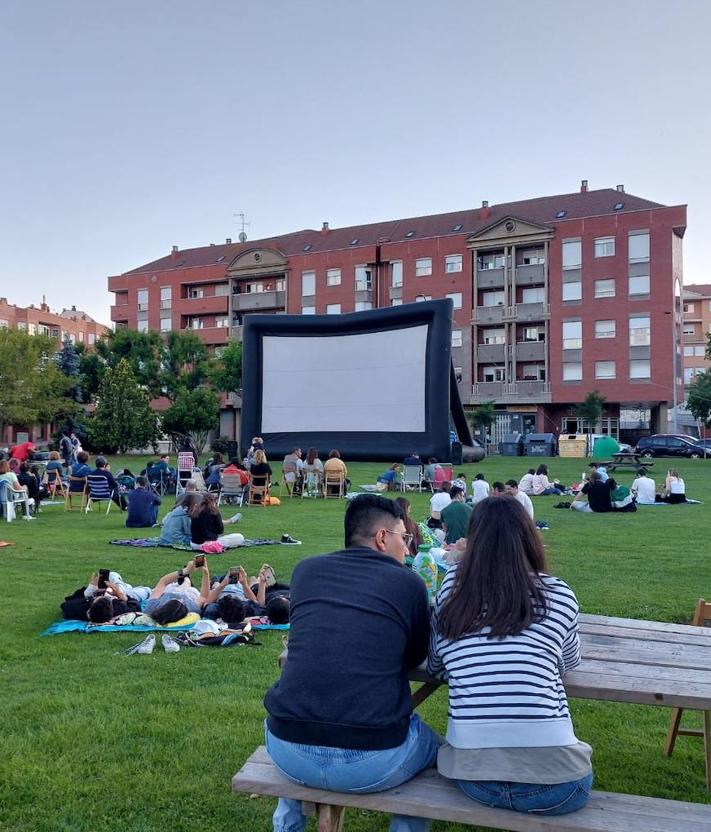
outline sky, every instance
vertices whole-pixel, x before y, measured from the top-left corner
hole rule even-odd
[[[61,0],[0,0],[0,294],[21,306],[46,300],[54,310],[74,304],[102,322],[109,322],[108,278],[170,253],[171,245],[187,248],[238,237],[241,211],[247,215],[249,239],[329,224],[334,227],[477,207],[484,198],[494,203],[578,190],[582,178],[594,189],[624,184],[628,192],[667,204],[688,204],[688,228],[684,241],[685,283],[711,282],[706,245],[711,227],[711,48],[711,3],[706,0],[536,0],[255,0]]]

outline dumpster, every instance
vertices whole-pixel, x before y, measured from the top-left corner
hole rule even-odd
[[[585,434],[573,434],[560,437],[558,443],[559,454],[561,457],[578,458],[583,458],[587,456],[588,444],[588,436]]]
[[[526,456],[554,456],[556,452],[556,439],[554,434],[550,433],[532,433],[527,435],[524,440],[524,452]]]
[[[513,433],[503,435],[502,439],[499,443],[499,453],[503,456],[523,456],[523,438],[519,432],[515,432]]]

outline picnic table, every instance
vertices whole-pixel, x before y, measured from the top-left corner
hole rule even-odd
[[[653,466],[653,461],[648,457],[636,452],[619,452],[612,454],[612,460],[599,463],[604,466],[610,471],[614,471],[616,467],[630,467],[635,468],[642,467],[649,468]]]

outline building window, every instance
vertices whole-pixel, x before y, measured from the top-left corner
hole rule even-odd
[[[565,321],[562,328],[563,338],[563,349],[582,349],[582,321]]]
[[[451,347],[462,347],[463,341],[463,335],[462,330],[452,330],[451,343]]]
[[[694,355],[698,357],[704,357],[706,354],[706,350],[705,346],[701,345],[696,345],[694,348]]]
[[[573,269],[577,269],[581,268],[582,260],[582,245],[580,240],[570,240],[562,242],[562,252],[563,270]]]
[[[595,281],[595,298],[604,298],[615,297],[615,279],[603,279]]]
[[[84,332],[82,331],[81,330],[78,334],[78,339],[80,343],[84,343]]]
[[[493,366],[485,366],[483,369],[483,376],[484,382],[501,382],[505,381],[505,368]]]
[[[28,326],[27,327],[27,322],[23,321],[16,321],[16,328],[19,330],[27,330]],[[4,328],[8,328],[8,321],[0,318],[0,327]]]
[[[215,296],[225,296],[229,295],[229,285],[226,283],[215,284],[214,292]]]
[[[458,383],[462,383],[463,381],[463,371],[461,367],[455,367],[454,369],[456,382]]]
[[[650,331],[650,319],[647,315],[643,317],[629,317],[629,346],[648,346],[651,344]]]
[[[597,361],[595,365],[595,379],[614,379],[616,376],[616,361]]]
[[[203,298],[204,294],[204,288],[191,288],[188,292],[188,297],[191,299],[199,299]],[[248,286],[248,292],[249,290],[249,284]]]
[[[629,294],[630,296],[641,295],[648,295],[650,291],[650,280],[649,275],[644,275],[640,276],[631,276],[628,278]]]
[[[356,291],[370,291],[372,286],[371,279],[371,270],[365,266],[355,266],[355,285]]]
[[[229,328],[229,321],[228,317],[215,317],[214,328]]]
[[[461,292],[457,293],[449,293],[445,296],[453,301],[454,309],[461,309],[463,301]]]
[[[503,254],[495,254],[491,253],[480,256],[477,259],[477,269],[480,271],[503,268],[504,266],[505,259]]]
[[[532,327],[525,327],[523,331],[523,342],[537,342],[545,340],[545,333],[542,328],[536,326]]]
[[[695,347],[690,345],[688,346],[684,346],[684,350],[683,352],[684,356],[693,356],[694,354]]]
[[[415,302],[423,302],[432,300],[432,296],[420,294],[418,294],[415,298]]]
[[[544,250],[530,250],[523,252],[520,265],[544,265],[545,263]]]
[[[333,268],[326,271],[326,280],[327,286],[337,286],[341,284],[341,268]]]
[[[683,328],[683,334],[686,336],[693,336],[695,333],[695,327],[692,325],[685,325]]]
[[[148,330],[148,321],[146,320],[138,320],[137,323],[137,331],[140,332],[147,332]]]
[[[192,319],[190,322],[190,328],[196,330],[204,328],[204,322],[201,318],[197,317]]]
[[[403,286],[403,265],[402,261],[394,261],[391,265],[391,286],[394,288]]]
[[[9,328],[9,321],[6,319],[0,319],[0,328],[4,329]]]
[[[693,303],[686,303],[683,305],[683,309],[684,313],[692,313],[695,311],[695,307]]]
[[[148,289],[143,289],[137,291],[137,307],[139,311],[144,311],[148,309]]]
[[[95,344],[96,337],[94,333],[89,333],[88,336],[88,342],[91,346]]]
[[[171,308],[172,298],[172,287],[168,286],[160,287],[160,309],[167,309]]]
[[[34,335],[37,333],[37,328],[35,324],[31,323],[30,322],[28,326],[29,334]]]
[[[650,255],[650,242],[649,231],[643,232],[631,232],[628,239],[628,259],[630,263],[643,262],[649,261]]]
[[[630,379],[650,379],[650,360],[630,360]]]
[[[595,322],[595,339],[610,338],[616,338],[616,320],[603,320]]]
[[[160,322],[160,332],[167,332],[171,331],[172,327],[172,317],[161,317]]]
[[[316,276],[314,271],[306,271],[302,273],[302,296],[311,296],[315,295],[315,282]]]
[[[494,291],[492,292],[482,292],[482,302],[484,307],[500,306],[504,304],[504,291]]]
[[[533,364],[529,365],[523,365],[522,372],[522,380],[527,381],[545,381],[545,367],[538,364]]]
[[[595,258],[610,257],[615,255],[615,237],[603,237],[594,239],[594,254]]]
[[[449,255],[445,257],[445,272],[450,273],[462,272],[462,255]]]
[[[264,284],[260,282],[251,282],[246,284],[245,289],[246,293],[254,294],[255,293],[263,293],[265,290]]]
[[[505,344],[506,340],[506,336],[505,329],[501,328],[483,329],[483,343],[487,345]]]
[[[314,306],[303,306],[302,309],[302,315],[315,315],[316,313],[316,307]]]
[[[563,381],[578,381],[582,380],[582,362],[563,362]]]
[[[355,312],[367,311],[372,309],[372,302],[355,302]]]
[[[337,314],[341,314],[341,304],[329,304],[326,308],[326,314],[334,315]]]
[[[535,287],[533,288],[525,288],[522,292],[522,303],[541,303],[545,302],[545,287]]]
[[[391,306],[398,306],[403,305],[403,302],[401,298],[391,299]]]
[[[704,372],[704,368],[684,368],[684,384],[690,384],[697,375],[700,375]]]
[[[562,286],[562,301],[578,301],[582,299],[582,281],[573,281],[575,282],[563,283]]]
[[[419,258],[415,260],[415,273],[416,277],[428,276],[432,274],[432,258]]]

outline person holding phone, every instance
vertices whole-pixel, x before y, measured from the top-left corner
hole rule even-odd
[[[134,586],[124,581],[119,573],[108,569],[102,569],[92,575],[87,586],[66,597],[61,606],[63,617],[70,620],[83,620],[88,618],[92,623],[104,623],[125,612],[140,612],[142,602],[149,597],[151,590],[146,586]]]
[[[183,603],[188,613],[200,613],[207,602],[210,591],[210,576],[208,567],[205,561],[199,570],[192,559],[183,569],[171,572],[165,575],[158,581],[144,607],[144,612],[152,617],[162,606],[171,601],[176,600]],[[198,570],[202,573],[200,590],[193,586],[191,576]]]

